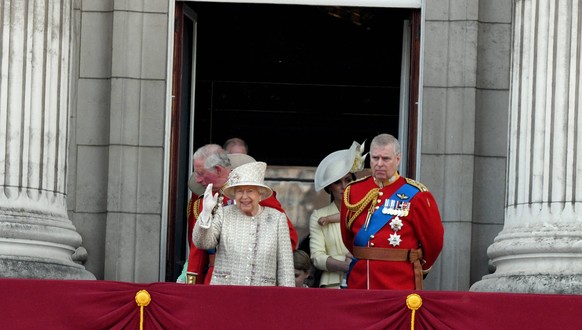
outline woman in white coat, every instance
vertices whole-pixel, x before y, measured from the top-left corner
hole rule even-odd
[[[213,272],[210,285],[282,286],[295,287],[293,256],[286,215],[276,209],[259,205],[260,200],[268,198],[272,193],[271,188],[263,184],[266,167],[265,162],[252,162],[232,169],[223,192],[228,198],[236,200],[234,204],[226,206],[217,203],[218,193],[212,195],[212,184],[208,186],[204,194],[203,209],[194,227],[193,242],[197,248],[204,249],[217,248]]]

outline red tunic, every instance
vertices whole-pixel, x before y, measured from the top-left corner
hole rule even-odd
[[[424,254],[423,258],[426,262],[423,266],[423,270],[428,270],[436,260],[442,250],[444,234],[443,226],[437,204],[432,194],[421,184],[413,182],[414,187],[419,190],[410,200],[410,207],[408,215],[400,217],[403,225],[396,233],[387,222],[373,237],[367,237],[367,246],[373,248],[410,249],[422,248]],[[391,261],[369,260],[363,259],[356,262],[349,274],[348,281],[348,288],[365,289],[382,289],[415,290],[413,264],[407,261]],[[353,253],[354,237],[364,225],[371,202],[364,207],[363,212],[356,217],[349,228],[347,223],[349,215],[355,213],[349,212],[344,199],[342,204],[340,221],[343,241],[348,250]],[[349,184],[349,190],[345,189],[345,197],[349,204],[353,205],[362,200],[371,189],[379,188],[372,177],[367,177]],[[378,194],[376,208],[383,208],[385,199],[390,199],[395,192],[402,186],[407,183],[407,179],[400,176],[397,180],[381,189]],[[400,234],[401,242],[396,246],[391,245],[389,239],[391,234]]]
[[[192,232],[198,215],[202,212],[203,206],[203,195],[198,197],[195,201],[191,200],[188,206],[188,235],[189,247],[188,266],[187,271],[197,274],[196,284],[209,284],[213,268],[213,262],[211,265],[208,250],[199,249],[192,243]],[[286,214],[276,196],[276,192],[273,190],[273,194],[268,198],[259,203],[261,206],[273,208]],[[293,249],[296,249],[298,241],[298,235],[293,225],[288,216],[287,215],[287,220],[289,228],[291,242]],[[226,206],[229,200],[226,196],[222,196],[222,204]],[[197,205],[197,211],[193,210]]]

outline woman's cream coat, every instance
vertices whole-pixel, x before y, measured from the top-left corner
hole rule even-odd
[[[317,223],[319,218],[338,213],[340,212],[334,202],[320,209],[314,210],[310,218],[310,250],[312,262],[316,268],[323,271],[320,282],[320,286],[339,288],[344,274],[343,272],[331,272],[327,271],[326,263],[328,256],[341,261],[345,261],[345,256],[349,253],[342,240],[339,222],[332,223],[322,226]]]

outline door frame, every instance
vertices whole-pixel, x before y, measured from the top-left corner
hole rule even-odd
[[[162,209],[167,211],[162,213],[160,248],[160,267],[159,278],[164,281],[172,281],[175,276],[170,266],[176,263],[175,241],[178,189],[179,146],[181,98],[182,94],[181,85],[183,60],[182,55],[184,16],[184,2],[194,2],[198,0],[176,0],[169,3],[169,13],[174,13],[174,19],[168,19],[168,76],[166,81],[171,82],[167,88],[166,105],[166,133],[164,165],[164,173],[169,173],[164,178],[164,188]],[[420,156],[419,149],[421,117],[419,111],[422,94],[421,81],[423,10],[424,0],[350,0],[338,1],[316,0],[257,0],[253,1],[237,0],[210,0],[210,2],[273,4],[356,6],[391,8],[413,8],[410,24],[410,48],[407,59],[403,58],[403,68],[407,60],[409,65],[408,84],[403,77],[401,87],[407,91],[401,97],[407,97],[407,102],[401,101],[401,105],[407,103],[408,111],[401,108],[401,120],[399,126],[399,138],[403,146],[403,162],[400,169],[407,177],[416,178],[419,170],[418,156]],[[195,65],[193,65],[192,99],[190,121],[189,140],[189,153],[193,154],[194,113]],[[193,58],[194,64],[196,60],[195,40],[194,43]],[[188,168],[192,171],[192,160],[189,156]]]

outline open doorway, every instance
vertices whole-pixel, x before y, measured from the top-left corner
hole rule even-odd
[[[328,7],[314,6],[188,2],[188,6],[198,14],[199,23],[197,43],[196,88],[194,139],[195,148],[210,142],[222,144],[229,137],[238,136],[247,141],[255,157],[273,165],[298,166],[317,166],[323,155],[338,149],[347,148],[353,140],[364,141],[382,131],[398,135],[403,20],[411,18],[409,9]]]
[[[401,116],[403,110],[414,124],[414,107],[402,109],[402,54],[410,54],[410,50],[403,52],[403,36],[406,22],[418,22],[419,10],[410,9],[201,2],[176,3],[177,22],[183,22],[177,28],[175,68],[174,96],[180,99],[172,127],[173,145],[172,167],[177,173],[170,180],[187,181],[189,172],[173,162],[189,162],[191,150],[180,156],[191,142],[185,141],[184,122],[193,124],[193,150],[207,143],[222,144],[226,139],[236,136],[244,139],[250,146],[249,153],[257,159],[276,166],[316,167],[323,157],[333,151],[349,147],[352,141],[370,141],[376,134],[386,132],[398,136],[402,127]],[[170,184],[171,204],[176,208],[169,218],[166,280],[174,281],[185,259],[186,221],[184,212],[188,199],[188,192],[180,192],[181,184]],[[414,91],[417,83],[413,74],[407,85]],[[410,136],[416,130],[408,128]],[[412,64],[411,71],[418,67]]]

